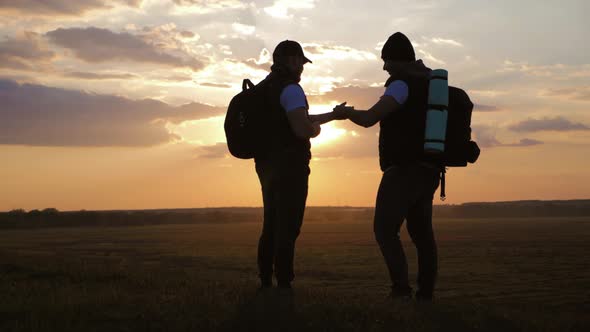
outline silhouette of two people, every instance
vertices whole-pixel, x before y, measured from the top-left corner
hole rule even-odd
[[[358,110],[343,103],[335,107],[332,112],[309,116],[309,107],[305,93],[299,84],[304,64],[311,61],[304,55],[302,47],[295,41],[286,40],[278,44],[273,53],[273,62],[270,75],[265,79],[273,81],[268,97],[273,114],[279,114],[277,139],[271,152],[255,158],[256,169],[262,188],[264,208],[264,223],[258,246],[258,265],[261,288],[273,287],[273,273],[279,288],[290,289],[294,276],[293,265],[296,241],[302,225],[308,190],[310,151],[310,139],[320,134],[322,124],[330,121],[347,119],[360,126],[368,128],[380,122],[379,147],[380,166],[383,173],[377,196],[374,220],[374,234],[388,269],[391,280],[391,296],[395,298],[412,298],[413,290],[408,279],[408,266],[399,235],[402,224],[406,219],[408,232],[417,249],[419,262],[416,298],[420,300],[432,300],[437,272],[437,252],[432,223],[432,207],[434,194],[439,184],[441,169],[439,165],[422,160],[420,156],[424,135],[425,112],[418,112],[425,108],[428,95],[428,79],[430,71],[420,60],[416,61],[413,46],[407,37],[399,31],[388,38],[382,50],[383,69],[391,75],[385,84],[385,91],[378,101],[368,110]]]

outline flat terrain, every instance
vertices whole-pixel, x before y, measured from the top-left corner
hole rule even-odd
[[[373,237],[370,213],[354,219],[346,208],[336,213],[323,214],[320,209],[308,212],[297,246],[296,277],[293,296],[275,290],[258,294],[255,261],[257,240],[261,225],[258,212],[241,216],[244,220],[160,225],[89,227],[60,227],[21,229],[0,229],[0,331],[264,331],[541,331],[590,331],[590,218],[435,219],[440,261],[437,301],[431,305],[395,302],[388,299],[388,279],[386,269]],[[402,232],[414,281],[416,267],[415,252],[404,227]]]

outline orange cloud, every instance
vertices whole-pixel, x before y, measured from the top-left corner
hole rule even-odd
[[[496,106],[489,105],[475,104],[474,105],[473,111],[486,112],[491,112],[502,111],[503,109]]]
[[[205,82],[198,85],[207,87],[222,88],[231,88],[232,86],[228,84],[224,83],[215,83]]]
[[[552,118],[547,117],[540,119],[534,119],[536,118],[527,119],[510,126],[509,129],[518,132],[527,132],[550,131],[569,131],[586,130],[590,130],[590,127],[584,124],[580,123],[576,123],[569,120],[563,117],[560,116]]]
[[[202,146],[196,149],[199,158],[209,158],[207,159],[223,158],[229,155],[229,151],[226,143],[217,143],[213,145]]]
[[[66,72],[62,76],[73,78],[92,80],[96,80],[119,79],[128,79],[137,78],[137,76],[133,74],[127,73],[106,73],[84,72]]]
[[[491,126],[483,125],[476,126],[472,126],[473,133],[474,139],[480,147],[484,148],[503,147],[526,147],[544,144],[544,142],[535,139],[527,138],[520,139],[518,142],[512,143],[504,143],[500,141],[497,137],[497,130],[499,129]]]
[[[579,87],[557,88],[545,90],[542,94],[543,96],[556,97],[566,99],[573,99],[583,101],[590,101],[590,86],[581,86]]]

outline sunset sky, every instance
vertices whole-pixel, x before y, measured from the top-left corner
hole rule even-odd
[[[267,75],[274,46],[285,38],[299,41],[313,64],[306,64],[301,83],[309,98],[311,114],[325,112],[344,100],[360,109],[370,107],[382,93],[387,74],[381,69],[380,48],[388,36],[399,30],[407,35],[427,67],[448,69],[450,84],[465,89],[476,106],[472,117],[473,136],[483,150],[479,162],[466,168],[453,168],[447,173],[447,203],[540,199],[590,198],[590,30],[588,1],[475,1],[471,0],[437,1],[270,0],[253,1],[147,0],[0,0],[0,210],[56,208],[60,210],[99,209],[137,209],[236,206],[262,206],[260,188],[252,160],[239,160],[229,156],[222,127],[227,103],[240,90],[243,77],[258,82]],[[313,141],[308,205],[373,206],[381,174],[378,163],[377,141],[378,125],[368,130],[344,121],[325,124],[321,135]]]

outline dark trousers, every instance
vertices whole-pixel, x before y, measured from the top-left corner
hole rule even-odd
[[[262,280],[271,280],[274,266],[274,273],[278,283],[290,283],[294,277],[293,265],[296,241],[303,221],[305,205],[308,192],[309,162],[308,158],[298,158],[287,151],[261,160],[256,160],[256,169],[262,188],[264,211],[264,221],[258,247],[258,261],[259,275]]]
[[[386,263],[392,283],[392,288],[402,292],[411,290],[408,278],[408,267],[406,258],[399,235],[400,229],[404,219],[407,220],[407,230],[417,250],[418,262],[418,282],[419,291],[424,294],[433,294],[437,271],[437,251],[432,224],[432,207],[434,193],[439,185],[440,175],[440,169],[419,164],[405,166],[395,166],[384,172],[378,191],[374,221],[374,233]]]

